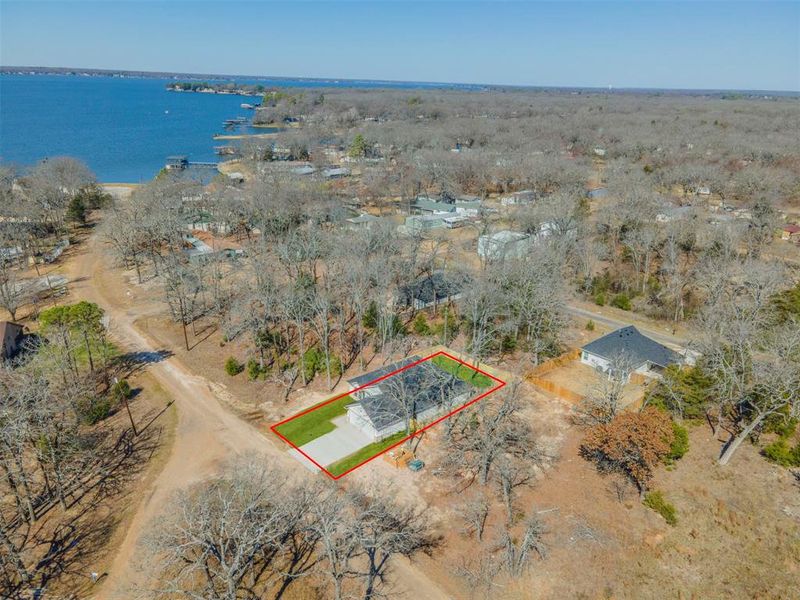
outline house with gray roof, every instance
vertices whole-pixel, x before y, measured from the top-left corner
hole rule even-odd
[[[401,360],[391,363],[373,371],[348,379],[351,391],[353,391],[360,387],[386,376],[407,366],[414,362],[421,360],[421,356],[413,355]]]
[[[626,326],[589,343],[581,348],[581,362],[612,377],[622,377],[627,379],[632,372],[651,377],[659,377],[667,366],[684,362],[680,354],[642,334],[633,326]]]
[[[456,204],[433,199],[425,196],[418,196],[410,207],[412,215],[435,215],[456,212]]]
[[[367,213],[362,213],[355,217],[346,219],[349,228],[356,229],[368,228],[374,225],[375,223],[380,221],[380,218]]]
[[[435,271],[429,275],[426,275],[418,279],[412,284],[401,286],[398,292],[398,304],[420,310],[446,302],[455,301],[461,297],[464,285],[461,279],[449,275],[442,271]]]
[[[405,218],[405,231],[412,235],[417,235],[429,230],[434,229],[443,228],[447,226],[446,220],[449,216],[446,214],[424,214],[420,215],[413,215]]]
[[[428,361],[408,366],[421,359],[417,356],[412,356],[367,374],[348,380],[353,390],[350,394],[356,401],[346,407],[348,422],[362,431],[374,442],[406,429],[407,423],[412,420],[418,423],[428,422],[456,406],[466,402],[472,389],[470,385]],[[370,385],[376,379],[381,380]]]

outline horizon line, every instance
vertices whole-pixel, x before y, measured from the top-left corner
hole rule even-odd
[[[800,95],[800,88],[793,90],[776,90],[752,88],[692,88],[617,86],[612,84],[607,86],[585,85],[510,84],[498,83],[460,82],[342,77],[296,76],[217,73],[200,73],[184,71],[158,71],[139,69],[127,69],[61,66],[5,65],[0,64],[0,75],[5,70],[53,70],[95,72],[106,74],[127,74],[157,78],[159,76],[197,78],[273,80],[327,82],[359,82],[397,84],[416,84],[430,86],[447,86],[477,88],[516,89],[543,89],[572,90],[647,92],[675,92],[720,93],[731,92],[746,93],[795,94]],[[65,75],[74,75],[72,72]]]

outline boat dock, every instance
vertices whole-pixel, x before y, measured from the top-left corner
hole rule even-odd
[[[219,163],[213,162],[201,162],[189,161],[187,156],[183,155],[167,156],[165,167],[168,170],[183,170],[189,168],[209,168],[218,169]]]

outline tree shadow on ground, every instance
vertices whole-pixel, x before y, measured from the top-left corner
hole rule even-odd
[[[124,377],[129,377],[141,371],[149,365],[161,362],[175,355],[171,350],[158,350],[156,351],[141,351],[125,353],[119,356],[114,359],[114,366],[119,373]]]
[[[162,442],[163,427],[150,427],[167,408],[160,411],[152,410],[144,416],[150,423],[135,436],[129,428],[117,436],[107,435],[97,454],[98,460],[77,479],[81,485],[69,490],[66,511],[61,509],[57,500],[53,499],[48,507],[43,506],[38,519],[25,534],[23,553],[36,560],[31,570],[32,578],[28,583],[19,583],[12,589],[3,590],[3,598],[30,598],[33,590],[44,588],[59,592],[63,586],[72,593],[60,597],[69,598],[88,597],[93,585],[91,573],[97,571],[96,565],[105,559],[104,552],[124,513],[115,507],[135,503],[137,490],[130,484],[142,476],[143,471]]]

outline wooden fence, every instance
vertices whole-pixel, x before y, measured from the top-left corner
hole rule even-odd
[[[584,400],[585,396],[563,387],[543,378],[532,375],[528,375],[527,380],[541,390],[552,394],[572,404],[577,404]]]
[[[564,366],[580,357],[581,350],[577,348],[568,351],[559,356],[539,364],[527,375],[532,376],[541,376],[557,368]]]
[[[581,350],[577,349],[571,349],[559,356],[544,362],[538,365],[525,376],[527,380],[542,391],[555,395],[569,403],[576,404],[581,402],[584,398],[584,396],[564,387],[543,378],[544,375],[556,369],[564,366],[578,359],[580,356]]]

